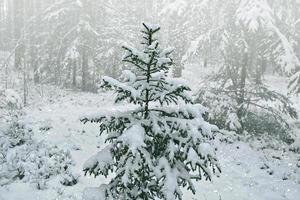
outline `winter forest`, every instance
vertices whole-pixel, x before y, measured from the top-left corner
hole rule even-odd
[[[297,200],[300,194],[300,0],[0,0],[0,200]]]

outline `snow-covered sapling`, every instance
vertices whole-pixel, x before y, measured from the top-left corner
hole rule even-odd
[[[126,53],[123,59],[124,62],[132,64],[134,71],[125,70],[122,75],[123,81],[119,81],[109,77],[103,77],[103,88],[113,88],[117,93],[115,102],[128,102],[132,104],[116,112],[107,112],[83,117],[82,122],[100,123],[100,134],[107,133],[106,146],[96,155],[91,157],[84,165],[84,171],[91,174],[108,176],[110,172],[113,177],[107,185],[102,185],[96,193],[102,192],[106,199],[141,199],[145,200],[152,199],[164,199],[169,200],[182,199],[183,195],[181,188],[185,187],[195,193],[196,191],[193,180],[199,180],[203,177],[211,180],[212,174],[220,171],[214,149],[211,145],[214,131],[219,129],[215,126],[210,124],[203,119],[203,114],[207,111],[202,105],[193,103],[188,92],[190,89],[182,81],[167,76],[173,62],[170,56],[172,49],[161,50],[158,42],[154,36],[161,29],[157,26],[144,24],[142,50],[128,46],[124,46]],[[84,199],[89,199],[89,194],[92,198],[95,193],[85,191]]]

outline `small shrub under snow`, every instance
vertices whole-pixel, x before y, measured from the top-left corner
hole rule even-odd
[[[32,138],[32,130],[26,128],[24,124],[20,123],[19,118],[21,112],[20,99],[15,92],[11,91],[5,93],[5,99],[1,99],[1,113],[5,116],[1,119],[4,125],[0,127],[0,185],[4,185],[16,180],[20,180],[34,184],[38,189],[42,189],[46,188],[48,180],[52,177],[63,174],[71,180],[72,184],[76,183],[78,177],[70,173],[69,169],[73,162],[71,158],[70,152],[59,148],[59,147],[50,145],[43,141],[38,142]]]

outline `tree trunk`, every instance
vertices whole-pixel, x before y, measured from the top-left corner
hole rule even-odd
[[[77,84],[76,83],[77,69],[77,63],[74,59],[72,66],[72,87],[75,88],[76,88]]]
[[[83,48],[82,55],[82,89],[83,91],[87,91],[88,88],[87,87],[88,71],[88,58],[87,53],[85,48]]]
[[[22,58],[24,55],[23,44],[20,40],[21,34],[22,34],[22,30],[24,27],[24,1],[22,0],[13,0],[13,11],[14,15],[13,20],[13,25],[14,35],[15,45],[17,45],[17,47],[15,50],[15,60],[14,65],[16,69],[20,69],[21,67]]]
[[[237,115],[240,123],[241,124],[241,128],[239,132],[242,133],[243,133],[244,129],[243,120],[244,114],[245,94],[245,90],[247,74],[248,58],[248,52],[244,52],[243,64],[241,72],[241,77],[239,87],[238,97],[237,101],[238,105]]]
[[[40,83],[39,65],[38,60],[40,60],[35,57],[40,56],[42,55],[36,55],[37,53],[36,47],[31,47],[31,65],[33,68],[34,79],[34,83],[36,84]],[[33,0],[31,6],[31,8],[29,8],[33,11],[31,12],[33,16],[39,16],[41,11],[41,1],[39,0]],[[35,30],[37,30],[39,25],[41,22],[40,17],[37,17],[34,26]],[[34,45],[35,43],[36,45],[37,41],[32,41]],[[36,39],[35,36],[34,39]]]

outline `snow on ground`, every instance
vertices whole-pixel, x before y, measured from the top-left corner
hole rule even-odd
[[[57,145],[65,149],[69,149],[76,164],[73,168],[73,172],[81,174],[79,181],[76,185],[70,187],[61,185],[57,179],[53,178],[48,185],[48,189],[42,190],[38,190],[32,185],[18,181],[7,186],[0,187],[0,200],[25,200],[29,199],[34,200],[78,200],[82,199],[82,192],[85,187],[96,187],[108,180],[100,176],[96,178],[88,176],[84,176],[82,169],[83,164],[87,159],[105,146],[103,139],[98,136],[98,129],[97,125],[85,124],[80,123],[79,118],[84,114],[92,113],[96,111],[113,109],[113,93],[108,93],[92,94],[88,93],[58,92],[52,93],[50,97],[46,97],[35,100],[30,106],[26,107],[24,119],[27,125],[33,129],[35,134],[35,138],[39,140],[43,140]],[[214,177],[212,182],[204,181],[196,183],[197,193],[195,197],[189,192],[185,192],[184,200],[296,200],[300,195],[300,155],[291,152],[279,150],[256,150],[249,145],[243,142],[235,142],[231,144],[225,143],[221,143],[217,141],[218,152],[217,153],[222,169],[221,177]],[[279,90],[282,86],[277,79],[268,78]],[[300,112],[300,101],[298,101],[297,107]],[[300,98],[295,97],[294,102],[297,102]]]
[[[198,184],[197,199],[210,200],[216,200],[220,199],[225,200],[282,200],[284,199],[295,200],[300,193],[300,177],[296,180],[283,180],[287,174],[294,173],[293,175],[300,174],[300,169],[295,166],[296,162],[292,158],[286,157],[282,161],[275,160],[269,155],[254,150],[247,144],[241,142],[229,145],[220,144],[219,148],[218,155],[222,169],[221,178],[214,178],[212,182],[202,182]],[[272,152],[272,154],[276,155],[278,152]],[[293,172],[294,168],[298,171]]]
[[[111,94],[98,95],[83,93],[78,93],[64,94],[58,95],[53,98],[47,98],[30,106],[25,109],[26,114],[23,120],[24,120],[28,127],[32,128],[35,134],[35,138],[39,140],[43,140],[57,145],[65,149],[69,149],[72,153],[75,164],[73,171],[82,175],[79,180],[79,183],[72,187],[63,187],[60,183],[57,185],[58,180],[52,180],[52,186],[49,182],[49,189],[40,191],[36,190],[32,185],[19,182],[0,188],[0,195],[6,200],[15,200],[34,199],[38,200],[71,199],[81,199],[81,191],[87,186],[94,186],[105,180],[100,177],[96,179],[88,176],[84,177],[82,170],[82,165],[84,161],[97,152],[97,147],[101,148],[104,146],[102,141],[98,136],[98,129],[96,125],[84,125],[79,121],[79,117],[83,114],[104,108],[112,104]],[[70,198],[67,197],[71,194]]]

